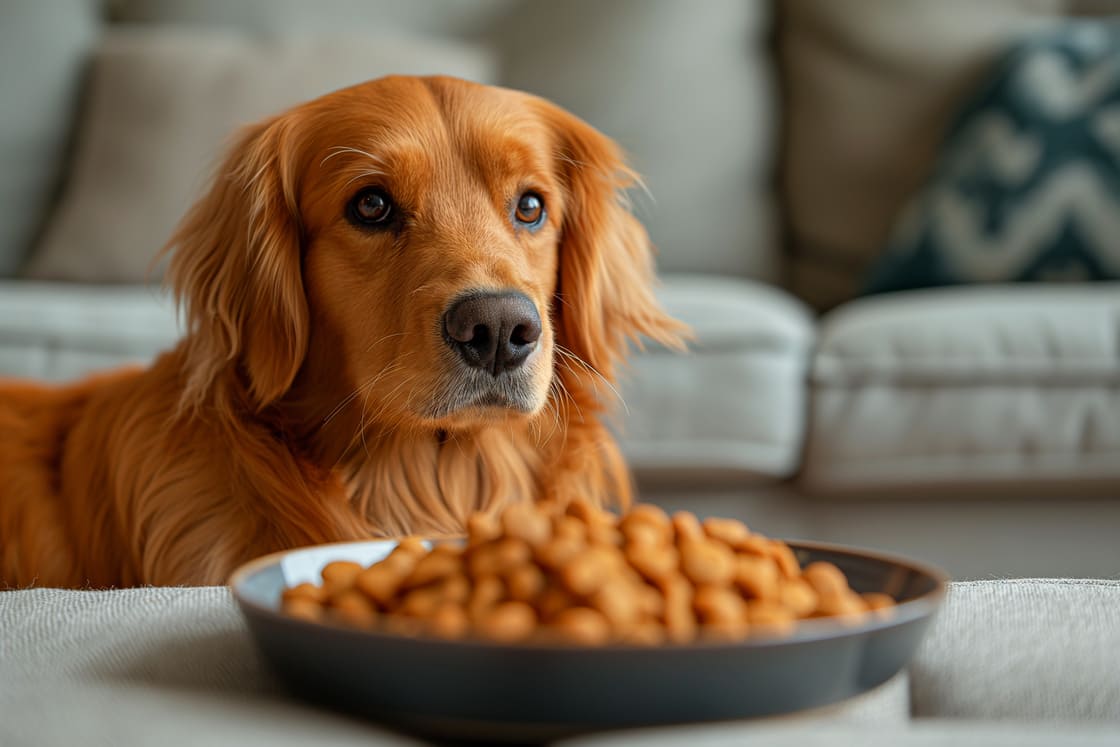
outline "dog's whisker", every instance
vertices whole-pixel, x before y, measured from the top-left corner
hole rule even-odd
[[[605,377],[597,370],[573,352],[565,348],[561,345],[557,344],[555,347],[558,353],[566,359],[570,360],[578,364],[587,371],[597,377],[614,395],[623,408],[626,415],[630,414],[627,404],[618,389]]]
[[[406,354],[388,364],[372,377],[368,379],[340,402],[323,420],[320,427],[324,427],[335,417],[355,398],[368,391],[385,376],[397,370],[403,366],[402,360],[408,356]]]
[[[366,347],[365,352],[369,352],[386,340],[396,337],[404,336],[408,334],[407,332],[398,332],[394,333],[386,334]],[[410,350],[405,352],[401,357],[402,358],[415,352]]]

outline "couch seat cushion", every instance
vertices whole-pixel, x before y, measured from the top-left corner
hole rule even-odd
[[[135,286],[99,286],[0,280],[0,376],[16,376],[60,381],[73,378],[100,369],[131,363],[145,363],[162,350],[171,347],[180,335],[172,301],[155,287]]]
[[[1102,482],[1120,477],[1120,283],[1085,286],[993,286],[917,291],[864,299],[839,308],[823,319],[811,374],[812,408],[804,482],[816,491],[852,491],[958,485],[1013,486],[1050,481]]]
[[[685,355],[657,347],[635,357],[632,370],[621,388],[626,412],[619,417],[623,449],[639,477],[700,477],[707,473],[730,471],[767,480],[791,475],[799,464],[804,428],[805,393],[804,378],[814,334],[812,316],[800,302],[772,286],[724,277],[668,274],[660,293],[668,312],[692,326],[696,338]]]

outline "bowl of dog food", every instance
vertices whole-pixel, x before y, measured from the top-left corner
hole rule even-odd
[[[939,571],[899,557],[827,544],[770,539],[733,520],[674,513],[641,503],[619,516],[578,500],[566,505],[519,503],[496,513],[471,516],[466,537],[450,540],[410,538],[316,546],[262,557],[239,568],[229,582],[263,656],[294,695],[426,736],[460,740],[538,742],[595,730],[769,716],[825,706],[872,690],[900,671],[912,657],[943,597],[947,578]]]

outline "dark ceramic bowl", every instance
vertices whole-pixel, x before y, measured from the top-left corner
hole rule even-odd
[[[946,578],[942,572],[898,557],[820,543],[790,542],[802,564],[827,560],[844,571],[854,591],[884,591],[900,602],[892,618],[845,624],[827,619],[804,621],[790,637],[753,639],[733,644],[699,643],[655,648],[620,646],[587,649],[538,645],[504,645],[401,637],[292,619],[277,612],[282,588],[317,577],[317,570],[332,559],[353,559],[366,565],[386,555],[393,542],[363,542],[308,548],[259,558],[236,571],[229,583],[263,655],[294,694],[315,702],[430,736],[489,741],[543,741],[592,730],[767,716],[823,706],[871,690],[898,672],[909,662],[944,594]]]

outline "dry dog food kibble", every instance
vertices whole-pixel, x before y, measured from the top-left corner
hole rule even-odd
[[[476,638],[503,643],[535,642],[593,646],[615,643],[646,646],[697,641],[736,641],[751,636],[788,635],[800,619],[838,615],[850,620],[889,617],[896,602],[880,592],[856,593],[836,565],[817,561],[803,568],[787,544],[758,535],[736,520],[711,518],[701,521],[686,511],[669,516],[654,505],[638,505],[620,518],[580,500],[567,505],[520,503],[497,514],[471,516],[466,542],[438,544],[429,551],[418,538],[403,539],[387,558],[367,568],[351,562],[332,562],[322,569],[322,585],[303,584],[284,590],[281,606],[290,616],[406,635],[428,635],[446,639]]]

